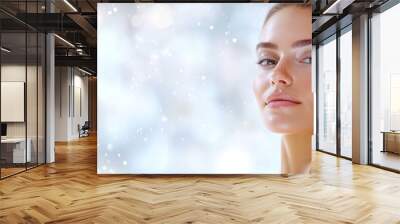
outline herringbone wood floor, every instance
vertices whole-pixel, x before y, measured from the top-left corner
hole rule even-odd
[[[400,175],[368,166],[353,165],[348,161],[321,153],[314,153],[312,174],[306,176],[288,177],[261,175],[213,176],[100,176],[96,175],[96,142],[94,136],[66,144],[58,144],[56,148],[56,163],[40,167],[7,179],[0,181],[0,223],[180,223],[374,223],[400,223]]]

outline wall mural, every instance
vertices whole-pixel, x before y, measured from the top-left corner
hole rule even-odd
[[[100,2],[98,9],[98,174],[271,174],[308,172],[311,159],[311,144],[313,108],[313,96],[311,90],[311,7],[307,5],[277,5],[265,3],[193,4],[173,3],[169,4],[143,3],[117,4]]]

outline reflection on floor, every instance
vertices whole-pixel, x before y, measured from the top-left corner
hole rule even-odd
[[[354,164],[347,160],[314,151],[311,175],[284,177],[277,175],[97,175],[96,138],[92,136],[78,141],[56,145],[56,163],[45,165],[0,181],[0,223],[160,223],[230,223],[234,224],[245,223],[399,223],[400,217],[400,191],[400,175],[395,173],[373,167]]]
[[[1,177],[3,178],[14,174],[25,170],[25,168],[1,168]]]
[[[400,155],[398,154],[393,153],[389,152],[383,152],[376,150],[373,155],[373,163],[379,165],[386,167],[392,168],[393,169],[400,170]]]
[[[0,177],[3,178],[19,173],[28,169],[28,170],[37,166],[37,165],[38,164],[29,162],[29,163],[26,164],[22,163],[17,164],[7,163],[9,164],[4,163],[0,163]]]

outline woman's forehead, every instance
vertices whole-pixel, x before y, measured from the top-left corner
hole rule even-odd
[[[277,12],[272,16],[269,19],[264,25],[260,34],[260,42],[272,43],[278,46],[290,46],[301,40],[312,40],[311,10],[307,8],[295,7],[287,7]]]

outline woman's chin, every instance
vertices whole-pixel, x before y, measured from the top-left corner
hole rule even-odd
[[[264,111],[263,116],[264,124],[268,130],[275,133],[284,134],[294,134],[298,133],[301,134],[308,133],[312,134],[312,117],[308,118],[307,116],[302,116],[303,112],[297,110],[296,113],[291,113],[294,111],[284,111],[287,113],[279,113]]]
[[[288,134],[292,134],[294,133],[293,130],[283,127],[278,127],[272,126],[274,127],[268,126],[267,125],[267,129],[272,132],[275,133],[284,135]]]
[[[300,125],[293,125],[293,122],[286,122],[280,121],[282,122],[274,121],[265,121],[265,124],[266,128],[272,132],[280,134],[305,134],[307,133],[312,134],[312,128],[307,128],[307,126],[299,124]]]

